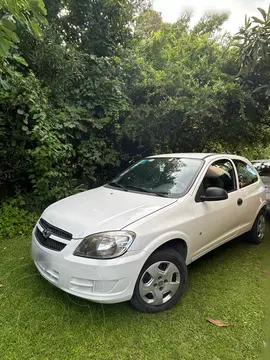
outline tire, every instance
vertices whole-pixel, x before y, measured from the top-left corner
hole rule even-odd
[[[262,210],[258,215],[251,230],[249,234],[249,241],[254,244],[258,245],[259,244],[263,241],[265,235],[266,225],[266,216],[265,211]]]
[[[137,310],[141,312],[154,313],[170,309],[172,307],[177,303],[185,291],[187,280],[187,267],[185,261],[179,253],[172,249],[166,249],[154,252],[148,259],[144,265],[138,277],[131,302],[132,306]]]

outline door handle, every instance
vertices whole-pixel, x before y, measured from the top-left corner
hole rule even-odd
[[[237,201],[237,203],[240,207],[243,203],[243,199],[239,198]]]

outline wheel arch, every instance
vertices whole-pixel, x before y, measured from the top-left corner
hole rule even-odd
[[[188,251],[188,247],[187,243],[184,239],[180,238],[176,238],[169,240],[157,247],[152,253],[152,254],[158,251],[164,250],[165,251],[169,248],[174,250],[182,256],[185,261],[187,260]]]
[[[258,215],[261,211],[264,211],[266,214],[267,210],[267,202],[264,202],[264,204],[263,202],[257,211],[256,216],[254,220],[254,222],[255,222]]]

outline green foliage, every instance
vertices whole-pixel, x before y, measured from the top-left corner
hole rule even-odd
[[[5,67],[0,80],[0,191],[1,197],[27,193],[32,204],[40,210],[53,201],[82,190],[103,184],[133,157],[149,155],[154,152],[189,151],[225,151],[258,154],[253,148],[267,147],[269,134],[265,129],[268,107],[267,98],[259,91],[254,91],[269,74],[269,63],[259,60],[254,69],[241,78],[241,82],[236,80],[240,65],[239,49],[229,43],[230,39],[221,29],[229,14],[206,14],[192,29],[191,24],[192,14],[185,11],[173,25],[163,22],[160,14],[154,11],[146,0],[44,0],[48,15],[48,27],[44,16],[46,11],[41,0],[1,1],[6,5],[0,13],[2,26],[9,27],[12,42],[2,57]],[[266,29],[267,13],[263,24],[259,22],[257,29]]]
[[[266,147],[260,144],[257,145],[256,148],[252,147],[247,147],[249,146],[243,147],[241,148],[240,153],[241,155],[246,157],[250,159],[250,160],[263,159],[269,159],[270,157],[270,146],[268,146]]]
[[[118,0],[99,0],[95,1],[89,0],[65,0],[63,1],[55,1],[60,5],[54,7],[56,14],[50,11],[50,15],[54,18],[54,22],[57,27],[62,38],[68,43],[76,44],[84,53],[93,54],[100,56],[112,56],[118,54],[120,50],[128,45],[132,38],[132,30],[131,25],[136,7],[141,5],[142,1]],[[58,12],[62,10],[60,18],[56,16]],[[52,8],[51,0],[48,2],[51,11]]]
[[[0,186],[15,182],[22,183],[31,162],[29,154],[29,150],[32,146],[31,133],[36,124],[38,117],[45,116],[44,109],[46,106],[46,96],[38,81],[32,73],[28,76],[24,76],[17,72],[13,72],[12,76],[8,76],[5,81],[1,81],[4,86],[0,89],[0,130],[0,167],[1,171],[0,176]]]
[[[245,72],[252,71],[259,67],[261,62],[269,62],[270,51],[269,47],[270,43],[270,5],[267,12],[259,7],[258,10],[260,13],[261,19],[257,17],[253,16],[251,19],[246,17],[245,22],[245,26],[241,28],[235,37],[235,40],[240,41],[238,45],[242,53],[242,57],[241,72]]]
[[[120,140],[120,115],[129,108],[129,100],[126,94],[122,59],[114,54],[110,56],[100,56],[100,51],[93,48],[85,48],[78,39],[72,39],[71,32],[81,14],[75,9],[75,4],[71,1],[64,6],[74,10],[72,16],[73,25],[69,22],[70,34],[66,29],[67,21],[66,15],[45,30],[43,41],[39,41],[21,27],[20,32],[21,42],[18,47],[20,52],[29,65],[30,72],[26,74],[11,69],[8,75],[2,82],[4,86],[0,94],[0,109],[1,119],[0,146],[1,161],[0,184],[11,194],[15,187],[17,191],[34,191],[44,206],[48,203],[90,186],[95,186],[106,180],[118,165],[121,151]],[[122,47],[128,40],[130,28],[126,28],[127,22],[131,20],[131,9],[121,12],[124,2],[119,2],[116,14],[122,17],[123,34],[127,32],[127,38],[122,37],[122,45],[116,37],[113,48]],[[95,11],[101,8],[112,11],[103,35],[107,38],[102,47],[108,49],[107,34],[114,18],[115,2],[100,1]],[[115,24],[115,28],[110,30],[112,35],[116,32],[119,24]],[[66,30],[66,44],[63,46],[63,34]],[[88,22],[91,15],[89,12],[83,20]],[[62,6],[59,2],[56,12],[60,11]],[[83,34],[89,37],[94,34]],[[51,8],[49,16],[53,16]],[[82,3],[76,5],[84,7]]]
[[[163,24],[161,13],[159,13],[151,9],[149,9],[140,14],[136,20],[136,35],[140,38],[150,38],[152,32],[161,29],[161,28]]]
[[[16,49],[16,45],[19,41],[19,37],[17,33],[17,26],[18,24],[26,26],[29,32],[35,36],[42,36],[41,24],[47,24],[47,21],[45,17],[46,11],[43,0],[0,0],[0,10],[1,8],[0,19],[0,70],[3,70],[5,65],[5,59],[9,57],[22,64],[27,65],[23,58],[17,55],[16,52],[10,53],[11,48]]]
[[[126,124],[126,130],[128,134],[133,134],[134,138],[145,144],[150,144],[158,151],[164,152],[195,151],[212,151],[214,144],[227,143],[229,138],[229,146],[232,150],[239,143],[256,143],[260,137],[260,128],[255,119],[251,115],[252,105],[249,94],[234,80],[234,75],[237,71],[237,60],[235,56],[236,52],[212,37],[212,32],[217,28],[212,24],[211,32],[209,27],[210,19],[201,21],[193,29],[189,29],[189,19],[188,15],[174,25],[166,24],[160,29],[151,33],[150,39],[141,41],[137,48],[137,63],[140,70],[140,74],[133,86],[132,98],[134,106]],[[210,18],[217,23],[218,28],[228,15]],[[251,113],[246,113],[249,106]],[[205,33],[202,29],[205,25]]]
[[[69,159],[72,153],[72,147],[62,141],[61,136],[57,130],[57,123],[58,119],[51,110],[48,103],[48,91],[46,91],[32,73],[25,77],[18,73],[14,73],[12,77],[8,77],[5,83],[5,87],[0,93],[1,112],[0,112],[2,120],[0,136],[0,162],[1,168],[0,185],[5,185],[15,182],[23,188],[29,189],[29,179],[31,182],[34,190],[39,193],[42,201],[44,196],[48,197],[48,191],[53,192],[50,198],[56,198],[59,193],[63,196],[63,192],[67,190],[63,185],[64,172],[58,173],[57,170],[70,164]],[[62,191],[58,190],[64,188],[66,189]]]
[[[2,202],[0,209],[0,238],[8,240],[11,238],[15,238],[21,236],[29,236],[38,218],[38,216],[34,213],[30,213],[24,209],[25,203],[21,196],[17,198],[3,203]]]
[[[235,40],[234,44],[238,47],[241,64],[239,74],[241,82],[252,91],[252,96],[256,107],[261,119],[261,121],[269,130],[270,122],[270,5],[268,11],[258,8],[260,18],[256,17],[246,18],[245,22],[245,26],[241,28],[234,38]]]
[[[56,111],[51,109],[49,99],[49,90],[46,91],[31,72],[26,78],[17,72],[5,82],[5,87],[0,94],[2,124],[0,135],[0,158],[1,164],[0,185],[12,184],[15,180],[21,186],[21,190],[29,188],[29,181],[31,182],[33,191],[39,196],[41,202],[46,203],[72,194],[77,187],[83,183],[94,184],[106,176],[97,177],[94,173],[98,171],[104,175],[102,169],[110,164],[119,165],[119,153],[114,149],[113,138],[108,137],[110,125],[110,119],[116,116],[121,102],[117,102],[117,93],[109,88],[108,96],[111,100],[111,108],[105,108],[107,116],[99,118],[85,107],[64,105]],[[112,126],[111,133],[115,130],[115,126]]]

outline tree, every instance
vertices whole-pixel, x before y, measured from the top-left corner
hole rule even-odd
[[[57,28],[61,37],[65,42],[75,44],[82,52],[94,54],[98,56],[110,56],[119,55],[120,50],[131,45],[132,37],[132,25],[134,21],[134,16],[148,3],[144,0],[121,0],[117,1],[113,0],[68,0],[58,1],[46,0],[45,3],[49,10],[49,20],[52,19],[54,24]]]
[[[228,148],[227,144],[229,138],[231,150],[237,144],[247,142],[255,142],[259,135],[260,128],[255,118],[251,119],[245,108],[252,106],[249,99],[240,85],[235,82],[234,76],[237,70],[236,52],[212,37],[212,32],[221,26],[221,17],[215,17],[217,24],[212,23],[210,29],[208,20],[203,28],[203,21],[190,30],[189,16],[185,16],[174,24],[164,24],[156,31],[152,31],[148,41],[143,39],[137,46],[137,62],[140,72],[133,86],[131,95],[133,102],[133,109],[126,124],[128,133],[133,134],[134,138],[141,141],[146,147],[150,145],[158,151],[168,152],[213,150],[215,146],[222,144]],[[223,20],[227,19],[224,15]]]
[[[9,6],[16,3],[18,7],[1,10],[1,17],[16,25],[16,37],[3,58],[5,69],[0,80],[0,188],[4,187],[9,195],[26,192],[37,197],[43,206],[83,188],[95,187],[105,182],[119,170],[119,166],[126,165],[134,155],[145,156],[154,152],[187,151],[242,151],[249,152],[253,144],[265,144],[262,122],[266,120],[266,98],[263,92],[253,92],[257,74],[267,75],[267,65],[263,61],[239,83],[236,79],[240,64],[238,50],[222,39],[223,33],[220,29],[228,15],[206,15],[191,29],[191,12],[183,13],[174,24],[163,22],[160,14],[150,9],[148,0],[45,0],[49,25],[44,27],[46,10],[41,7],[32,12],[26,7],[38,4],[42,0],[16,1],[5,2]],[[16,20],[14,9],[29,15],[27,22]],[[39,27],[37,33],[30,27],[37,22]],[[13,60],[14,55],[21,63]]]
[[[270,125],[270,5],[268,11],[258,8],[260,14],[260,18],[254,16],[251,19],[246,17],[245,22],[245,26],[241,28],[234,38],[235,39],[234,46],[237,45],[241,58],[239,75],[239,79],[246,87],[252,91],[253,100],[261,119],[261,122],[269,127]]]
[[[72,193],[78,186],[91,187],[103,183],[120,161],[121,155],[121,118],[130,105],[126,92],[126,85],[125,81],[131,48],[133,18],[143,2],[122,0],[118,2],[109,0],[85,1],[45,1],[48,6],[48,17],[51,23],[44,31],[43,42],[35,37],[23,27],[17,28],[21,41],[18,45],[18,50],[27,61],[29,67],[5,82],[5,88],[0,95],[0,109],[2,120],[2,132],[0,136],[0,154],[2,151],[3,166],[2,181],[12,191],[15,178],[22,189],[33,190],[44,201],[50,202]],[[12,165],[6,160],[14,153],[14,146],[20,149]],[[18,132],[18,137],[12,136],[14,129]],[[30,187],[28,179],[32,182]]]
[[[259,7],[258,10],[262,18],[255,17],[249,18],[246,17],[245,22],[245,26],[241,28],[234,38],[234,39],[239,41],[238,45],[240,49],[242,57],[241,68],[241,73],[246,73],[250,71],[254,71],[256,68],[260,66],[262,62],[268,62],[270,54],[270,5],[267,12]]]

